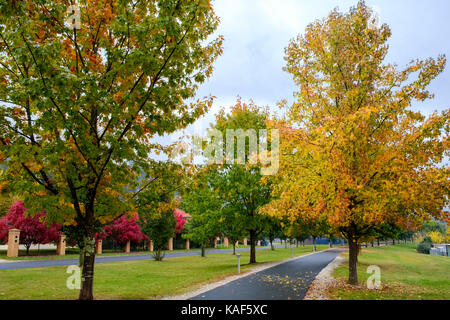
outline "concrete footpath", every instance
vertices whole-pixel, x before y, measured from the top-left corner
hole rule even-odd
[[[192,298],[192,300],[303,300],[312,282],[318,274],[342,252],[342,249],[332,249],[305,256],[303,256],[250,275],[241,278],[201,294]]]

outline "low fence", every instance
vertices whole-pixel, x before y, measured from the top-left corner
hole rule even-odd
[[[445,256],[450,256],[450,244],[445,244],[441,245],[434,245],[434,247],[430,249],[430,255]]]

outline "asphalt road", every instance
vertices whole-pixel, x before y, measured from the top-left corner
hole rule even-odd
[[[22,269],[33,268],[52,267],[61,266],[78,265],[78,259],[55,259],[51,260],[26,260],[10,261],[0,263],[0,270],[5,270]],[[127,255],[103,257],[96,257],[96,263],[108,263],[126,261],[153,260],[153,254],[142,255],[144,254],[137,254],[135,255]],[[194,250],[196,251],[178,252],[166,252],[165,258],[172,258],[201,255],[200,251]],[[230,253],[234,251],[231,249],[218,249],[214,250],[207,250],[207,254]],[[237,248],[236,252],[249,251],[249,248]],[[256,247],[257,250],[269,249],[271,247]]]
[[[312,282],[319,272],[335,259],[342,250],[337,249],[333,249],[298,258],[293,260],[234,281],[193,298],[190,300],[302,300]]]

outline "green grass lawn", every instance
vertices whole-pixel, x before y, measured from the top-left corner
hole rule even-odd
[[[214,282],[236,273],[237,269],[236,264],[237,258],[228,252],[220,254],[208,255],[205,259],[198,256],[166,259],[162,262],[156,262],[152,260],[97,264],[95,270],[94,295],[96,299],[157,299],[164,296],[184,293],[194,290],[207,283]],[[69,275],[66,271],[67,267],[51,267],[43,268],[0,271],[0,299],[76,299],[79,291],[66,289],[66,281]],[[274,261],[285,259],[291,257],[291,249],[281,249],[272,250],[258,250],[256,254],[258,263]],[[249,252],[241,252],[241,272],[247,272],[252,266],[248,265],[249,257]],[[312,246],[294,248],[294,256],[303,255],[312,251]],[[326,245],[318,246],[318,250],[327,249]]]
[[[26,254],[26,250],[19,250],[19,257],[6,257],[6,250],[0,250],[0,259],[9,260],[43,260],[66,259],[79,259],[79,249],[75,248],[71,248],[66,250],[66,255],[62,256],[56,256],[56,249],[44,249],[39,251],[35,250],[30,250],[28,257]],[[96,256],[100,256],[104,257],[109,256],[132,255],[140,255],[151,254],[151,252],[145,251],[139,251],[128,253],[122,251],[112,250],[103,250],[102,254]],[[187,250],[175,250],[172,252],[183,252]]]
[[[416,252],[414,244],[403,244],[400,245],[376,248],[363,248],[362,254],[359,258],[358,269],[358,276],[361,286],[356,289],[344,284],[341,287],[330,290],[328,296],[333,299],[358,300],[373,300],[377,299],[402,300],[420,300],[424,299],[429,300],[446,300],[450,299],[450,258],[446,257],[426,255],[420,254]],[[365,273],[370,265],[376,265],[380,267],[381,271],[381,282],[382,286],[381,290],[368,290],[365,285],[370,274]],[[334,271],[334,277],[344,280],[348,279],[348,263],[344,263]]]

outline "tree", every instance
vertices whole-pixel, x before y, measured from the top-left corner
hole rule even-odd
[[[288,236],[294,239],[296,239],[297,244],[297,248],[299,243],[300,241],[304,247],[304,241],[311,237],[308,230],[300,225],[298,222],[294,221],[289,223],[288,222],[288,227],[286,232]]]
[[[437,231],[433,231],[429,233],[428,236],[432,241],[433,244],[440,244],[445,242],[445,238],[443,234]]]
[[[144,234],[153,242],[154,250],[154,257],[156,261],[162,261],[164,257],[163,251],[166,247],[170,238],[174,237],[176,225],[176,219],[174,215],[174,209],[170,204],[166,204],[160,206],[158,210],[160,212],[154,214],[151,219],[144,220],[141,224],[141,229]]]
[[[311,236],[313,241],[313,252],[316,252],[316,241],[318,237],[329,234],[332,230],[327,220],[323,216],[319,216],[314,218],[313,217],[298,219],[297,223],[300,229]]]
[[[378,236],[384,239],[391,239],[394,245],[395,245],[395,240],[398,240],[400,236],[404,230],[400,225],[393,223],[385,223],[374,229],[378,232]]]
[[[446,225],[443,223],[436,221],[427,221],[422,225],[418,231],[424,234],[427,234],[431,232],[436,231],[443,234],[446,232]]]
[[[13,198],[9,195],[4,194],[0,194],[0,217],[2,217],[6,215],[13,202]]]
[[[208,166],[199,166],[194,169],[189,176],[188,183],[182,198],[182,208],[189,212],[192,217],[187,223],[185,233],[183,237],[200,244],[202,257],[206,256],[205,249],[210,240],[219,234],[223,223],[221,219],[222,202],[215,190],[214,186],[215,173],[214,169]]]
[[[216,124],[211,128],[223,138],[222,143],[216,141],[211,138],[208,143],[219,145],[222,154],[214,154],[214,159],[222,159],[222,163],[217,166],[217,191],[224,204],[224,210],[234,213],[239,213],[240,220],[245,229],[244,234],[248,234],[250,239],[250,263],[256,263],[256,242],[259,236],[263,231],[268,218],[259,213],[260,208],[271,200],[271,180],[263,181],[262,164],[256,161],[251,161],[256,156],[253,144],[259,142],[264,138],[260,130],[267,130],[266,122],[269,118],[268,110],[257,106],[253,102],[246,104],[238,100],[235,106],[233,106],[227,115],[223,109],[216,117]],[[267,143],[270,149],[270,140],[267,136]],[[239,142],[243,148],[239,151]],[[237,146],[234,139],[238,139]]]
[[[220,221],[220,233],[225,237],[227,237],[232,244],[233,248],[233,255],[237,254],[236,253],[236,244],[238,241],[242,241],[246,234],[245,218],[243,218],[241,213],[237,211],[231,206],[224,205],[221,209],[219,223]]]
[[[47,224],[45,212],[40,212],[31,217],[26,214],[27,209],[24,207],[24,203],[21,201],[15,201],[11,207],[6,216],[0,219],[0,242],[6,243],[8,240],[8,231],[14,228],[20,230],[20,238],[19,243],[24,245],[26,248],[26,255],[29,255],[29,250],[32,244],[44,244],[58,241],[61,234],[60,230],[61,226],[55,223]]]
[[[141,232],[140,227],[138,223],[138,216],[136,215],[130,217],[130,219],[127,215],[123,215],[115,220],[110,224],[104,227],[104,233],[106,237],[110,237],[117,243],[121,246],[125,246],[129,242],[137,243],[145,239],[148,240],[147,236]]]
[[[14,201],[14,197],[13,197],[8,189],[7,182],[2,182],[0,178],[0,217],[2,217],[6,215]],[[3,171],[4,170],[0,169],[0,177],[3,175]]]
[[[13,192],[22,197],[32,213],[45,210],[49,218],[62,223],[73,222],[83,235],[83,253],[82,284],[79,299],[93,299],[93,288],[96,224],[105,225],[124,213],[133,211],[133,199],[128,190],[144,190],[154,178],[149,175],[151,152],[161,150],[159,145],[149,142],[153,136],[171,133],[192,123],[211,107],[212,97],[194,101],[195,91],[212,73],[214,60],[221,52],[222,37],[208,40],[219,24],[209,0],[112,1],[84,1],[71,8],[80,19],[72,19],[72,23],[66,23],[68,7],[62,2],[54,0],[33,1],[27,0],[0,3],[0,102],[0,160],[8,159],[6,176]]]
[[[295,94],[297,101],[287,108],[286,117],[272,126],[279,128],[281,136],[279,182],[274,187],[274,196],[278,198],[271,206],[285,213],[295,207],[294,214],[307,217],[321,215],[349,241],[349,283],[355,286],[358,282],[356,265],[359,242],[375,227],[384,223],[405,224],[419,224],[431,216],[440,219],[449,214],[443,211],[448,204],[448,166],[439,166],[448,150],[449,110],[427,117],[408,108],[415,101],[423,101],[433,96],[427,89],[430,83],[444,68],[446,60],[442,55],[436,59],[416,60],[401,71],[394,65],[385,63],[391,31],[387,25],[376,26],[372,10],[361,1],[346,14],[334,9],[326,19],[318,20],[308,26],[304,34],[291,41],[286,50],[286,71],[292,75],[299,89]]]
[[[273,243],[273,242],[276,238],[280,236],[280,234],[282,231],[281,222],[279,218],[274,218],[270,217],[268,222],[267,223],[263,232],[262,235],[264,238],[268,238],[270,243],[271,249],[273,252],[275,249]],[[295,237],[293,234],[292,230],[289,230],[289,235]]]

